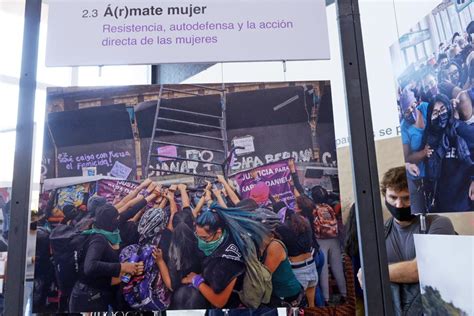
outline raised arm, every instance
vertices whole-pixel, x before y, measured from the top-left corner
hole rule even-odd
[[[133,205],[119,215],[119,219],[121,223],[122,223],[131,219],[136,222],[140,219],[143,213],[142,209],[151,202],[152,202],[161,195],[161,186],[157,184],[154,191],[145,197],[143,195],[139,194],[136,198],[129,202],[133,204]],[[138,201],[133,201],[136,199]]]
[[[241,201],[233,189],[227,181],[222,175],[217,175],[217,180],[223,185],[225,190],[226,190],[227,194],[232,202],[236,205]]]
[[[167,194],[167,198],[170,204],[170,216],[167,228],[171,231],[173,231],[173,224],[172,224],[174,216],[178,210],[177,203],[176,205],[175,197],[174,195],[177,188],[177,186],[176,185],[172,185],[169,189]]]
[[[293,159],[290,159],[288,162],[288,167],[289,165],[290,172],[294,187],[294,193],[296,197],[300,196],[300,195],[304,194],[304,189],[301,184],[297,173],[295,164]]]
[[[227,208],[227,206],[223,198],[220,190],[218,189],[213,189],[212,191],[214,196],[215,196],[219,205],[225,208]]]
[[[130,192],[130,193],[117,203],[113,205],[118,209],[120,213],[120,209],[127,203],[138,195],[140,191],[149,186],[152,182],[150,179],[145,179],[139,186]]]
[[[178,187],[178,189],[180,192],[182,203],[182,208],[190,207],[190,199],[188,194],[186,190],[187,188],[188,187],[184,184],[179,184]]]
[[[205,189],[204,188],[204,193],[198,202],[198,203],[192,212],[195,219],[200,213],[202,208],[206,202],[206,199],[208,199],[210,194],[210,191],[209,191],[211,187],[212,186],[210,182],[207,182],[207,185]]]
[[[120,213],[125,211],[136,204],[136,203],[140,202],[140,200],[144,198],[144,196],[138,193],[142,190],[140,189],[137,193],[136,190],[138,189],[135,189],[121,201],[117,204],[117,205],[121,204],[123,200],[129,198],[128,201],[123,204],[119,207],[117,207],[118,212]],[[155,189],[157,185],[156,183],[152,182],[150,182],[146,189],[147,193],[146,196],[152,195],[152,194]],[[156,198],[156,196],[152,196],[152,198]],[[131,194],[131,193],[133,193],[133,198]]]

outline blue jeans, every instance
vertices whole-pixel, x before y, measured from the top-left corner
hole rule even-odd
[[[325,260],[324,254],[323,251],[319,250],[318,252],[314,254],[314,259],[316,264],[316,268],[318,273],[318,279],[320,279]],[[316,292],[315,301],[316,299],[315,305],[321,307],[325,306],[325,302],[324,299],[320,285],[319,281],[318,284],[316,288]]]

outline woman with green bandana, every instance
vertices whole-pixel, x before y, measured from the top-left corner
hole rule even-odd
[[[203,269],[201,274],[190,273],[182,280],[182,284],[191,284],[187,297],[197,294],[204,297],[209,304],[206,308],[235,308],[243,306],[237,293],[241,290],[247,262],[252,259],[257,260],[256,247],[259,247],[269,232],[258,222],[252,219],[254,213],[234,208],[223,208],[214,203],[210,209],[202,212],[196,219],[195,234],[198,240],[198,246],[205,256],[202,265]],[[252,238],[243,238],[244,235]],[[173,299],[177,298],[176,294]]]
[[[92,229],[83,232],[83,234],[90,235],[84,246],[84,257],[83,264],[80,268],[79,277],[73,288],[70,299],[70,312],[82,312],[107,311],[113,308],[115,304],[114,298],[116,289],[114,285],[119,283],[121,274],[129,274],[134,275],[143,273],[143,263],[120,263],[118,249],[121,241],[118,226],[119,222],[117,209],[109,204],[107,204],[97,209],[95,222]]]

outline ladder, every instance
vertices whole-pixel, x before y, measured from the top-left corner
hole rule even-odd
[[[196,172],[192,172],[163,169],[155,165],[161,157],[170,161],[178,161],[190,163],[208,164],[218,166],[225,176],[227,172],[226,163],[228,155],[228,144],[226,118],[226,90],[224,84],[221,89],[198,85],[186,85],[199,90],[212,90],[220,94],[220,103],[219,105],[220,113],[212,114],[201,113],[198,108],[192,111],[163,105],[163,96],[164,92],[176,93],[189,95],[195,98],[203,97],[209,95],[196,93],[189,90],[179,90],[165,87],[161,85],[157,102],[152,134],[148,152],[145,177],[149,177],[152,172],[163,175],[177,174],[195,177],[197,183],[201,183],[206,179],[215,181],[216,176],[209,172],[201,172],[196,169]],[[201,150],[219,154],[224,157],[221,161],[207,161],[194,157],[192,158],[180,156],[179,151],[175,157],[159,153],[156,149],[163,146],[174,146],[178,149],[191,150]],[[165,139],[171,135],[186,136],[186,142],[176,142]],[[220,131],[219,136],[212,136],[199,133],[199,128],[215,131]],[[196,145],[196,141],[205,139],[207,144],[213,145]],[[178,97],[172,100],[179,100]]]

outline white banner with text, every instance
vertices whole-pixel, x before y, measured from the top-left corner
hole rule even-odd
[[[325,0],[274,0],[252,1],[248,0],[164,1],[75,1],[53,0],[49,2],[48,32],[46,66],[71,66],[172,63],[187,63],[241,61],[309,60],[321,60],[330,58]]]

